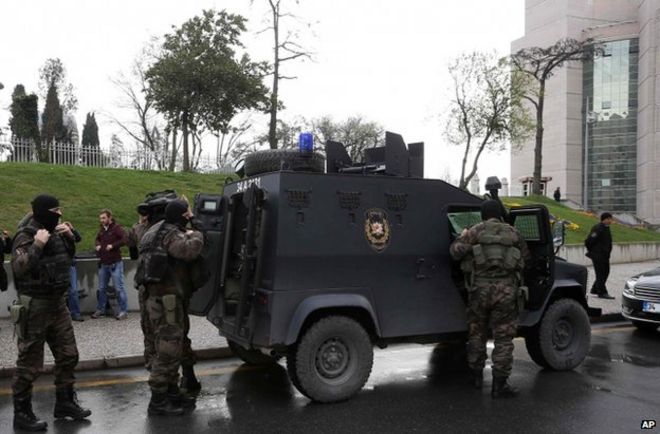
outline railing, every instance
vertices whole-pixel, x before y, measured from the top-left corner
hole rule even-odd
[[[107,150],[99,148],[89,148],[63,143],[42,144],[38,149],[33,141],[24,139],[6,139],[0,135],[0,161],[6,161],[28,163],[36,163],[41,162],[60,165],[71,165],[104,168],[124,168],[136,170],[170,170],[170,155],[159,154],[148,149],[128,150],[123,149]],[[193,170],[200,172],[209,172],[220,171],[223,167],[216,159],[209,156],[201,156],[192,160]],[[181,158],[177,158],[174,170],[182,170]]]

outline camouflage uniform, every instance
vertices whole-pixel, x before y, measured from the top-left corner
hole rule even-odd
[[[496,219],[490,219],[469,229],[451,245],[450,252],[454,259],[463,261],[463,270],[471,272],[468,288],[468,302],[467,315],[469,336],[468,341],[468,363],[473,371],[483,370],[487,356],[486,349],[488,326],[491,325],[494,341],[494,349],[491,356],[493,365],[493,378],[508,378],[511,373],[513,360],[513,339],[516,335],[518,311],[517,305],[518,289],[521,282],[521,274],[525,259],[530,256],[525,242],[515,228]],[[511,251],[511,256],[508,267],[503,267],[496,262],[479,260],[485,257],[489,258],[487,250],[494,247],[496,254]],[[475,248],[479,253],[475,255]]]
[[[152,367],[149,382],[152,392],[165,393],[170,385],[176,385],[178,380],[178,370],[184,356],[190,360],[191,354],[184,350],[184,341],[189,327],[184,302],[192,291],[188,264],[201,254],[204,243],[202,234],[197,231],[186,231],[179,226],[164,221],[151,227],[144,236],[140,244],[141,267],[148,269],[146,262],[150,261],[153,250],[159,242],[168,256],[167,265],[159,282],[145,284],[147,294],[146,305],[149,322],[154,332],[156,352],[152,360]],[[175,296],[176,303],[169,322],[167,316],[167,296]]]
[[[151,362],[155,353],[154,340],[154,333],[148,318],[146,305],[147,293],[143,285],[134,284],[138,292],[138,296],[140,315],[140,323],[144,339],[144,352],[145,366],[149,371],[151,368]],[[141,240],[150,227],[149,222],[137,223],[127,232],[127,244],[129,248],[137,248]]]
[[[78,362],[78,353],[70,314],[67,308],[65,299],[70,283],[70,268],[75,250],[74,239],[58,234],[52,234],[46,245],[41,245],[33,239],[36,232],[43,227],[32,218],[16,236],[13,246],[12,268],[18,294],[32,297],[28,310],[24,334],[18,338],[18,357],[12,385],[14,398],[22,400],[31,397],[33,384],[43,367],[44,343],[48,343],[55,360],[54,374],[56,388],[61,389],[73,386],[74,380],[74,369]]]

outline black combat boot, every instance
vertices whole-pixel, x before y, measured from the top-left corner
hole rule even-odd
[[[187,393],[182,392],[176,384],[170,384],[168,387],[168,393],[167,391],[168,398],[174,405],[179,406],[185,409],[189,409],[195,406],[196,398]]]
[[[471,370],[470,374],[471,376],[470,382],[474,385],[475,389],[482,389],[483,385],[483,370]]]
[[[500,398],[512,398],[518,396],[518,389],[517,389],[509,384],[506,377],[494,377],[493,380],[491,395],[493,399]]]
[[[190,395],[197,395],[201,390],[201,383],[197,379],[194,372],[192,365],[182,365],[182,375],[180,385],[179,387],[184,391]]]
[[[168,393],[158,393],[152,391],[152,396],[148,408],[148,415],[176,416],[183,414],[183,410],[181,406],[175,404],[168,399]]]
[[[56,401],[54,411],[54,417],[57,419],[69,417],[75,420],[81,420],[91,416],[91,411],[80,406],[76,393],[73,388],[73,386],[68,386],[63,388],[58,388],[56,391]]]
[[[14,398],[14,413],[13,426],[15,429],[19,429],[27,431],[42,431],[47,430],[47,422],[44,421],[37,418],[32,410],[31,397],[21,400]]]

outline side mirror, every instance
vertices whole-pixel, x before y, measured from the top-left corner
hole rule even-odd
[[[557,254],[560,248],[564,245],[565,239],[565,225],[564,221],[556,220],[553,226],[553,243],[555,251],[555,254]]]

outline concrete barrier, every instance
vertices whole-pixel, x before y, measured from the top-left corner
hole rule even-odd
[[[98,260],[94,259],[77,259],[78,288],[86,290],[88,296],[80,300],[81,313],[93,313],[96,307],[97,299],[96,295],[98,287]],[[137,263],[135,261],[124,259],[124,269],[125,273],[124,282],[128,300],[128,307],[130,311],[135,311],[139,310],[137,292],[134,288],[133,281]],[[13,276],[10,270],[10,265],[7,261],[4,266],[9,278],[9,289],[4,292],[0,292],[0,318],[5,318],[9,317],[9,307],[16,298],[16,292],[13,283]]]
[[[655,260],[660,259],[660,243],[654,242],[647,242],[643,243],[614,243],[610,261],[611,264],[616,264],[640,262]],[[582,245],[571,245],[560,248],[559,255],[570,262],[585,265],[592,265],[590,259],[585,256],[586,248]]]

